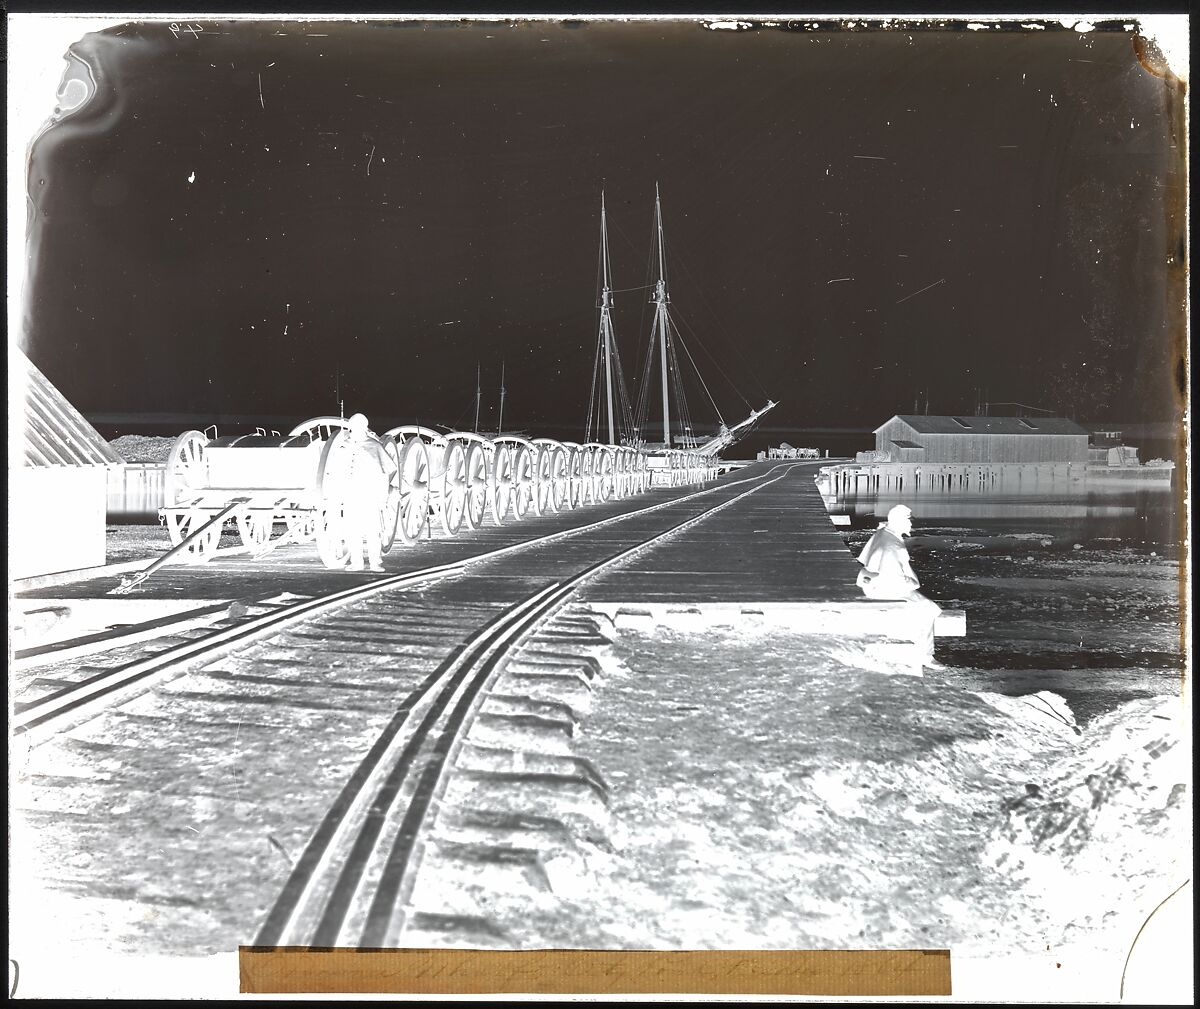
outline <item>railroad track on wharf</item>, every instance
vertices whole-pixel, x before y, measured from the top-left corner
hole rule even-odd
[[[227,616],[219,629],[191,626],[204,616],[228,609],[227,605],[198,608],[196,621],[166,623],[161,638],[137,627],[130,630],[128,645],[118,635],[104,644],[104,663],[82,666],[83,678],[64,676],[57,668],[70,661],[71,649],[25,659],[24,666],[36,673],[46,667],[36,664],[43,659],[51,674],[37,676],[30,685],[37,697],[20,696],[14,704],[11,732],[26,745],[36,745],[53,734],[80,723],[105,708],[233,652],[382,593],[418,587],[460,575],[479,564],[522,553],[717,494],[743,483],[766,479],[763,475],[725,481],[715,486],[580,525],[542,535],[452,561],[373,580],[338,591],[285,604],[252,604],[244,610],[268,610],[240,618]],[[93,653],[98,643],[81,645],[83,654]],[[17,668],[22,667],[22,654],[17,652]]]
[[[488,844],[464,844],[447,857],[445,825],[506,805],[524,827],[554,831],[556,818],[575,826],[573,810],[524,804],[529,792],[496,794],[517,779],[596,795],[607,791],[597,772],[570,754],[560,730],[573,731],[574,710],[585,710],[606,641],[596,620],[570,607],[571,595],[582,583],[782,478],[792,466],[737,478],[456,563],[385,577],[226,629],[219,652],[202,638],[182,667],[165,655],[147,660],[136,683],[113,680],[111,693],[79,699],[57,692],[61,714],[28,706],[18,713],[30,743],[14,812],[31,818],[52,887],[84,897],[132,902],[127,932],[160,949],[193,949],[202,933],[217,951],[258,932],[257,945],[397,944],[418,867],[424,863],[421,886],[460,870]],[[502,817],[457,832],[494,839],[512,826]],[[494,844],[490,850],[527,858],[519,845]],[[438,825],[437,847],[428,855],[424,843],[432,823]],[[424,932],[436,913],[411,923],[410,935]],[[462,914],[437,900],[443,919]]]
[[[781,478],[791,466],[720,488],[737,492],[676,523],[593,562],[566,579],[549,584],[506,609],[457,646],[419,688],[406,698],[351,776],[308,843],[258,933],[255,947],[299,946],[377,948],[396,944],[405,928],[407,909],[421,861],[424,832],[434,818],[456,757],[491,686],[512,656],[519,654],[535,630],[561,608],[583,582],[732,505]],[[711,493],[714,489],[685,497],[681,503]]]

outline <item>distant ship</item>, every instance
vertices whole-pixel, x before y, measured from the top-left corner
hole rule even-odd
[[[651,302],[655,307],[647,357],[639,388],[636,410],[629,401],[615,340],[611,314],[613,298],[604,194],[601,198],[601,219],[599,323],[596,358],[585,440],[600,438],[602,414],[607,415],[607,443],[628,445],[649,451],[681,449],[713,458],[750,432],[762,417],[778,404],[773,400],[732,426],[726,424],[710,394],[709,398],[719,419],[716,434],[706,437],[694,433],[683,390],[681,361],[676,354],[677,346],[681,346],[707,395],[707,386],[671,318],[667,291],[660,192],[656,183],[655,215],[658,273]],[[656,360],[661,380],[662,441],[649,441],[647,433],[652,378]],[[672,385],[674,389],[676,423],[673,436]],[[604,393],[602,403],[596,393],[602,386]]]
[[[504,382],[504,364],[502,360],[499,397],[499,410],[497,420],[497,427],[495,431],[480,431],[481,386],[479,366],[477,364],[477,384],[475,402],[474,432],[490,439],[503,438],[513,438],[525,440],[530,440],[531,436],[528,432],[521,430],[503,430],[503,417],[506,389]]]

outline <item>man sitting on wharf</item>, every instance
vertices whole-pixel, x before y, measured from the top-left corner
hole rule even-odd
[[[912,532],[912,510],[904,505],[896,505],[888,512],[887,521],[872,536],[857,559],[862,566],[856,582],[868,599],[906,601],[914,609],[914,617],[928,622],[928,637],[924,643],[925,649],[924,666],[940,668],[933,658],[934,621],[941,608],[919,592],[920,582],[912,568],[908,551],[902,539]]]

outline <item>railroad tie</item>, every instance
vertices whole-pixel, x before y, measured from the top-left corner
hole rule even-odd
[[[547,651],[527,648],[523,648],[515,657],[509,660],[508,669],[532,670],[537,671],[552,669],[562,672],[577,670],[585,676],[589,681],[594,679],[604,671],[596,655],[579,655],[558,651]]]
[[[575,733],[575,721],[522,712],[495,712],[484,710],[477,717],[476,723],[486,738],[495,739],[503,742],[528,740],[552,745],[561,737],[571,738]]]
[[[467,742],[459,758],[458,767],[467,770],[489,772],[542,772],[579,775],[591,781],[607,801],[610,791],[609,787],[592,762],[585,757],[572,754],[559,754],[488,746],[477,743]]]
[[[551,887],[540,853],[537,849],[501,844],[462,842],[432,838],[433,853],[439,860],[454,864],[457,886],[466,890],[473,883],[484,883],[489,890],[523,894],[531,887],[535,890],[549,892]]]
[[[471,947],[491,947],[506,948],[511,947],[509,933],[488,916],[476,914],[451,914],[427,911],[417,911],[411,916],[408,928],[410,933],[426,934],[437,939],[436,945],[463,945]]]

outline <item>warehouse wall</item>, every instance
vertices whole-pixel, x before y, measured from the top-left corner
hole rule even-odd
[[[1001,463],[1014,462],[1027,463],[1086,462],[1088,457],[1088,439],[1086,434],[989,434],[968,432],[937,434],[919,433],[909,424],[898,418],[894,418],[878,430],[876,437],[877,449],[889,451],[893,460],[904,458],[904,452],[893,444],[897,440],[910,441],[925,447],[924,462],[976,463],[980,462]]]
[[[9,516],[9,552],[10,578],[14,579],[62,571],[104,565],[106,549],[106,469],[98,466],[58,466],[18,467],[10,469]]]
[[[926,461],[975,463],[980,462],[1004,463],[1009,462],[1046,463],[1063,462],[1087,462],[1087,435],[973,435],[964,431],[964,435],[946,434],[929,434],[915,435],[913,439],[926,446]]]

